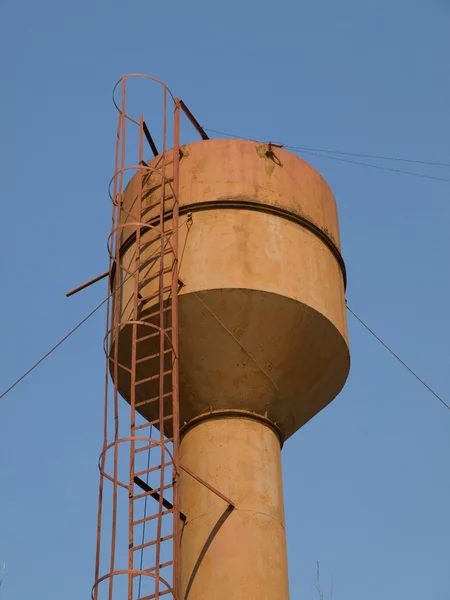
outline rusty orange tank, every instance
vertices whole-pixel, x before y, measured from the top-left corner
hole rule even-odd
[[[186,474],[181,474],[181,511],[188,516],[182,535],[181,560],[181,597],[191,600],[249,600],[285,600],[289,599],[280,452],[283,443],[338,395],[346,380],[350,364],[345,303],[345,267],[341,256],[336,203],[330,188],[317,171],[298,157],[273,145],[233,139],[218,139],[187,144],[181,148],[179,201],[180,219],[189,218],[190,225],[179,229],[179,247],[183,249],[179,267],[179,360],[181,437],[180,460],[198,475],[234,499],[237,508],[229,514],[222,501]],[[120,304],[115,306],[121,321],[144,320],[155,302],[159,282],[151,278],[140,292],[150,300],[139,315],[133,315],[132,282],[121,281]],[[122,228],[121,249],[124,265],[133,263],[135,251],[131,226]],[[137,177],[129,182],[122,199],[127,220],[139,220],[132,210],[136,201]],[[144,183],[143,202],[151,206],[163,185],[156,175],[148,174]],[[125,366],[131,362],[131,332],[125,327],[119,338],[119,362]],[[122,369],[117,383],[121,394],[129,399],[129,375]],[[141,236],[150,257],[154,234],[150,228]],[[151,378],[153,366],[147,362],[140,366],[139,378]],[[151,396],[154,392],[151,379],[141,387],[142,398]],[[218,522],[220,526],[210,546],[207,541]],[[148,408],[144,416],[151,420],[158,416]],[[147,215],[149,224],[155,216],[150,208]],[[162,158],[157,157],[147,164],[156,165]],[[151,347],[141,350],[146,355],[152,355]]]

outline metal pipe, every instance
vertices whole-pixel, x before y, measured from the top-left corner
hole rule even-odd
[[[108,270],[75,288],[65,294],[67,298],[73,295],[95,283],[105,278],[109,275],[110,271]]]

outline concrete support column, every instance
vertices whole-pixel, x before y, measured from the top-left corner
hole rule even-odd
[[[226,503],[187,474],[182,471],[180,489],[181,510],[188,517],[182,531],[181,552],[181,600],[289,600],[286,542],[282,484],[280,443],[274,429],[254,419],[242,417],[216,416],[200,422],[187,430],[181,441],[181,462],[236,503],[236,509],[228,513]]]

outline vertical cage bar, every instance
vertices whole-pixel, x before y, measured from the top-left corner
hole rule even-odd
[[[117,537],[117,506],[118,502],[117,493],[118,484],[119,420],[118,393],[117,386],[115,383],[113,387],[114,405],[114,470],[112,509],[112,530],[109,587],[109,600],[113,599],[115,560]],[[117,193],[114,198],[117,203],[116,220],[115,227],[120,223],[121,207],[120,209],[123,187],[123,177],[125,162],[125,131],[126,127],[125,114],[125,97],[126,91],[125,84],[125,80],[122,80],[121,91],[121,111],[119,115],[120,125],[119,158],[115,161],[119,171],[114,176],[116,181],[119,174]],[[119,349],[120,317],[120,288],[116,286],[114,297],[114,304],[113,315],[114,327],[113,327],[115,343],[114,350],[114,381],[118,381]],[[123,276],[120,269],[120,242],[116,231],[113,240],[114,245],[113,250],[115,257],[116,277],[120,283]]]
[[[172,304],[171,310],[172,322],[172,346],[173,350],[172,365],[172,392],[173,456],[174,465],[173,472],[173,501],[174,511],[173,515],[174,523],[173,558],[173,578],[174,596],[176,600],[180,599],[180,525],[181,527],[179,500],[179,475],[180,471],[179,456],[179,371],[178,359],[179,355],[178,336],[178,272],[179,268],[178,257],[179,211],[179,172],[180,150],[179,130],[180,112],[179,102],[175,99],[174,114],[173,174],[173,227],[172,244],[174,255],[174,265],[172,275],[172,288],[171,292]]]
[[[164,375],[165,367],[164,360],[165,356],[164,352],[165,348],[165,314],[164,307],[165,303],[164,290],[165,258],[165,253],[164,249],[165,243],[164,219],[165,205],[166,172],[167,126],[167,94],[165,86],[163,92],[163,144],[162,163],[161,196],[159,211],[160,247],[159,282],[159,326],[160,330],[159,339],[159,419],[161,465],[164,465],[165,460],[164,419]],[[157,531],[156,554],[155,569],[156,581],[155,599],[159,600],[159,575],[161,559],[161,549],[163,501],[163,496],[165,469],[161,466],[160,475],[160,479],[159,512],[157,522]]]

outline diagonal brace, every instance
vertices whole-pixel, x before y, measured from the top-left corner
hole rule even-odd
[[[180,465],[180,468],[197,481],[228,504],[228,509],[231,513],[236,507],[234,502],[208,483],[203,479],[197,475],[187,467],[183,465]]]

